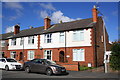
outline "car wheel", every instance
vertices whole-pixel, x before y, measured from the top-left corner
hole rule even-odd
[[[51,76],[53,72],[52,71],[49,67],[46,71],[46,74],[49,76]]]
[[[30,73],[31,72],[29,67],[26,67],[25,70],[25,72]]]
[[[5,70],[8,71],[9,71],[9,67],[7,66],[5,66]]]

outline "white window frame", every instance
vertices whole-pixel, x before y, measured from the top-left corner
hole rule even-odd
[[[50,56],[51,59],[49,60],[52,60],[52,50],[44,50],[44,59],[49,59],[46,57]],[[47,54],[47,52],[48,52],[48,53]]]
[[[35,40],[34,42],[34,36],[29,36],[28,39],[28,44],[34,44]]]
[[[12,39],[11,40],[11,45],[14,45],[12,46],[16,45],[16,38]]]
[[[15,59],[16,57],[16,51],[10,51],[10,58],[11,58]]]
[[[22,37],[20,41],[20,45],[23,45],[24,43],[24,38]]]
[[[52,34],[45,34],[44,37],[44,43],[51,43],[52,41]]]
[[[84,30],[74,30],[73,33],[73,38],[72,36],[73,40],[74,41],[84,41]]]
[[[73,49],[73,61],[85,61],[85,49]]]
[[[0,40],[1,46],[1,47],[5,47],[6,42],[7,41],[3,40],[1,42]]]
[[[65,33],[64,32],[60,32],[59,38],[59,42],[62,43],[66,42],[65,41]]]
[[[27,55],[27,59],[30,60],[34,59],[35,55],[35,51],[31,50],[29,51],[28,51]]]

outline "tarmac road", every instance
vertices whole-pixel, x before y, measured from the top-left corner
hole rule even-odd
[[[11,71],[0,70],[1,71],[2,71],[2,79],[7,78],[118,78],[118,74],[116,73],[109,73],[99,72],[95,72],[81,71],[68,71],[67,70],[68,74],[60,75],[56,75],[48,76],[44,74],[38,73],[27,73],[24,71]]]

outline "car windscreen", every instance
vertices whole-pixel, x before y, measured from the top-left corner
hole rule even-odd
[[[51,65],[52,64],[57,64],[53,61],[49,60],[47,60],[47,64]]]
[[[6,59],[8,63],[9,62],[18,62],[16,60],[12,59]]]

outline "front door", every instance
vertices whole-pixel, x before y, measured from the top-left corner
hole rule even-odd
[[[23,54],[24,53],[20,52],[19,60],[21,60],[19,61],[23,60]]]
[[[64,51],[60,51],[59,60],[60,62],[64,62]]]

